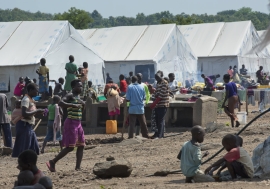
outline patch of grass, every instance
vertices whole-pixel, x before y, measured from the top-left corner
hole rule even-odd
[[[53,148],[50,148],[48,151],[48,152],[57,153],[59,152],[59,148],[55,148],[57,147]]]
[[[227,123],[224,125],[228,126],[231,124]]]

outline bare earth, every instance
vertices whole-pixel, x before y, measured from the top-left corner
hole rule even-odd
[[[95,148],[85,150],[82,165],[82,171],[75,171],[75,151],[57,163],[57,172],[53,173],[49,172],[46,166],[45,162],[51,159],[57,154],[59,147],[51,145],[46,148],[45,153],[38,157],[38,167],[48,176],[53,179],[54,188],[98,188],[96,189],[142,188],[217,188],[221,189],[226,188],[243,188],[247,189],[262,188],[269,188],[270,182],[269,178],[261,179],[253,179],[239,180],[234,182],[206,183],[185,184],[183,174],[174,174],[163,177],[146,177],[157,171],[165,169],[172,170],[176,170],[180,168],[180,162],[176,157],[181,147],[184,142],[190,140],[190,134],[188,131],[180,133],[166,133],[166,138],[157,140],[150,140],[144,141],[140,144],[123,145],[118,144],[121,134],[113,135],[90,135],[86,136],[87,142],[87,148],[91,148],[95,144]],[[116,158],[124,158],[131,162],[133,167],[133,172],[129,178],[122,178],[102,179],[96,178],[92,171],[95,163],[104,161],[110,155]],[[270,113],[268,113],[253,124],[241,134],[244,140],[243,146],[251,155],[254,148],[265,140],[270,134]],[[17,160],[7,156],[2,156],[0,159],[0,189],[12,188],[18,174],[17,165]],[[229,133],[237,133],[243,127],[231,129],[228,125],[223,128],[219,129],[211,133],[206,133],[204,144],[206,144],[206,148],[213,148],[208,150],[211,156],[221,148],[221,140],[223,136]],[[202,166],[202,171],[212,163],[226,153],[224,151],[213,160]],[[219,116],[218,123],[229,123],[228,119],[224,114]],[[260,113],[254,113],[247,116],[249,121]],[[42,142],[43,138],[39,138],[39,141]]]

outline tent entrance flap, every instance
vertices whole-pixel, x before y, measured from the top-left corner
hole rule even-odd
[[[148,64],[146,65],[136,65],[135,68],[135,74],[140,73],[143,75],[142,82],[154,83],[155,77],[155,68],[154,64]]]

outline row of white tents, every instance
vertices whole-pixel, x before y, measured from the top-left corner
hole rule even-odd
[[[50,69],[50,78],[56,80],[60,77],[65,77],[65,65],[68,61],[68,55],[74,55],[75,59],[75,63],[79,66],[85,61],[89,63],[89,78],[95,85],[100,84],[104,84],[105,72],[109,73],[112,78],[117,81],[120,74],[128,75],[130,71],[143,73],[145,81],[153,82],[154,74],[157,70],[163,70],[165,76],[169,73],[174,72],[177,80],[183,82],[187,79],[192,79],[199,80],[201,72],[207,75],[219,74],[222,75],[226,73],[229,67],[236,65],[239,69],[244,63],[248,70],[249,74],[255,78],[255,73],[260,65],[264,66],[265,71],[269,71],[270,56],[269,49],[265,48],[262,52],[251,52],[251,49],[260,42],[260,37],[251,21],[224,23],[198,24],[194,25],[176,26],[175,24],[143,26],[127,26],[97,29],[76,30],[66,21],[22,21],[18,22],[0,22],[0,91],[6,91],[10,79],[11,94],[20,76],[28,76],[31,78],[37,78],[35,71],[39,66],[39,60],[44,57],[47,61],[47,65]]]

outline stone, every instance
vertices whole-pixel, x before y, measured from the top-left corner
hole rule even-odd
[[[95,145],[86,145],[84,148],[84,150],[88,150],[98,147]]]
[[[133,169],[132,170],[132,166],[130,162],[124,159],[117,159],[119,160],[105,161],[107,162],[97,163],[95,164],[93,169],[93,173],[97,176],[101,178],[105,178],[120,177],[128,177],[130,176]]]
[[[215,131],[219,131],[226,130],[226,126],[223,124],[218,124],[214,122],[209,122],[211,123],[206,124],[206,130],[205,128],[206,133],[211,133]]]
[[[110,156],[106,158],[106,161],[111,161],[115,160],[115,158],[111,156]]]
[[[168,170],[160,170],[162,171],[158,171],[154,173],[154,176],[166,176],[171,172]]]

